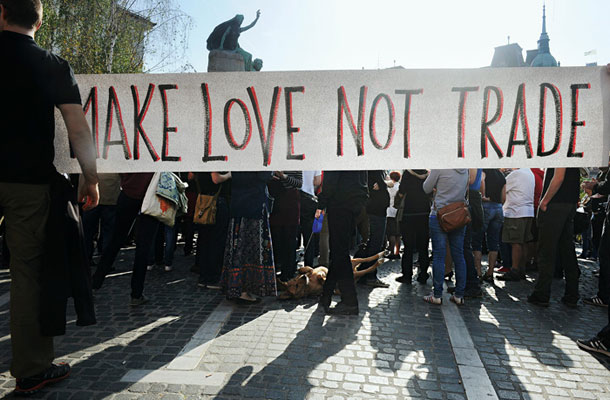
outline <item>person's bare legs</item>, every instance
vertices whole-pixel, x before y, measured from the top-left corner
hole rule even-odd
[[[390,255],[392,256],[394,256],[399,253],[396,252],[396,237],[394,236],[390,236],[388,237],[389,241],[389,245]]]
[[[490,251],[488,254],[488,268],[486,272],[485,276],[489,277],[493,277],[493,274],[496,262],[497,261],[498,251]]]
[[[522,274],[526,272],[524,266],[525,262],[524,251],[524,244],[520,243],[512,243],[512,270],[517,273]]]
[[[474,264],[477,272],[477,276],[480,277],[482,276],[481,268],[482,252],[480,251],[473,251],[474,260]]]
[[[401,237],[399,236],[392,236],[392,237],[394,241],[394,253],[396,256],[400,256]]]

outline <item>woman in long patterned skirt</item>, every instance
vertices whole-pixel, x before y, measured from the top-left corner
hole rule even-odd
[[[231,197],[231,218],[226,243],[221,283],[228,299],[244,304],[260,302],[260,296],[277,296],[276,277],[268,218],[269,202],[266,185],[272,176],[270,172],[234,172]]]

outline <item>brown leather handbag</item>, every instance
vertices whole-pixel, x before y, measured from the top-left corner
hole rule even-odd
[[[471,217],[467,201],[462,201],[450,204],[437,210],[437,219],[442,230],[448,233],[466,226],[471,221]]]
[[[200,194],[198,195],[194,214],[193,221],[195,224],[206,225],[214,225],[216,222],[217,200],[221,190],[221,187],[219,187],[218,192],[214,195],[210,195]]]

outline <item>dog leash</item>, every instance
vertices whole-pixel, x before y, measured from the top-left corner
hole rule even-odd
[[[312,225],[312,233],[311,233],[304,250],[303,254],[306,254],[314,234],[318,233],[322,230],[322,226],[324,218],[324,214],[321,214],[319,218],[314,219],[314,221]]]

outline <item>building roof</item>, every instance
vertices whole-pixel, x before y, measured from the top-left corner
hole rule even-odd
[[[491,67],[520,67],[525,66],[522,53],[522,48],[516,43],[513,43],[505,45],[496,47],[494,53],[491,64]]]

